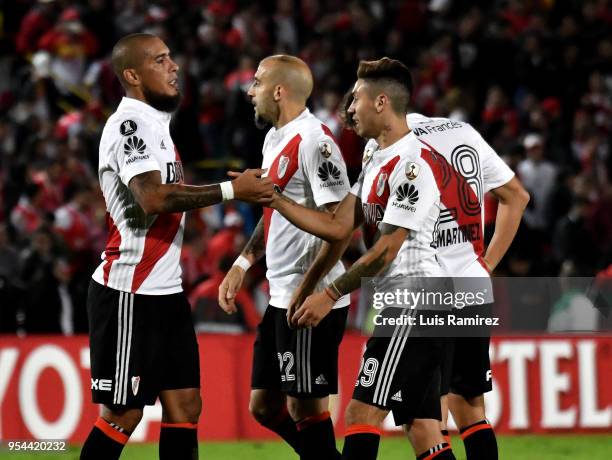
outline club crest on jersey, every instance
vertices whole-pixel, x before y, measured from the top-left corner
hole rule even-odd
[[[319,143],[319,151],[324,158],[327,159],[332,155],[332,148],[330,143],[323,141]]]
[[[420,166],[417,164],[413,162],[409,162],[406,166],[405,171],[406,177],[410,180],[414,180],[418,175],[420,171]]]
[[[131,136],[133,137],[128,138],[124,146],[124,153],[129,157],[132,153],[139,154],[145,153],[146,145],[142,140],[136,136]]]
[[[381,197],[383,194],[385,189],[385,185],[388,177],[388,173],[383,173],[379,175],[377,184],[376,188],[376,192],[377,196]]]
[[[131,379],[131,383],[132,391],[134,396],[138,393],[140,380],[140,376],[133,376]]]
[[[277,176],[280,180],[286,174],[287,168],[289,164],[290,158],[284,155],[280,157],[280,158],[277,169]]]
[[[133,121],[128,119],[128,120],[123,121],[120,126],[120,133],[124,136],[128,136],[132,134],[137,131],[137,124]]]

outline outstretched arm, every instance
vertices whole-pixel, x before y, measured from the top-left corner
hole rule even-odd
[[[518,179],[515,177],[502,186],[491,190],[491,193],[497,198],[499,202],[495,224],[495,229],[490,243],[483,258],[490,271],[493,271],[507,251],[511,244],[515,236],[525,209],[530,198],[528,193],[523,187]]]
[[[350,193],[341,201],[334,213],[330,213],[316,210],[305,207],[298,204],[289,198],[275,191],[273,200],[270,206],[274,208],[293,224],[302,230],[312,234],[328,242],[341,241],[347,239],[352,233],[362,222],[362,213],[360,201],[356,196]]]
[[[129,183],[129,187],[136,200],[146,214],[151,215],[166,213],[180,212],[208,206],[219,203],[224,200],[221,184],[198,186],[178,184],[162,184],[161,173],[157,171],[149,171],[133,177]],[[247,170],[231,182],[231,191],[233,198],[259,204],[268,204],[272,196],[273,184],[269,179],[261,177],[263,170],[257,169],[255,170]]]

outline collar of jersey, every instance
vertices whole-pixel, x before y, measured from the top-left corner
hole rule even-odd
[[[132,98],[124,96],[121,101],[118,109],[132,109],[145,114],[149,115],[162,122],[169,123],[171,119],[172,115],[171,113],[160,111],[154,108],[148,104],[139,100]]]
[[[310,112],[308,108],[305,108],[298,116],[282,127],[278,129],[273,128],[273,134],[277,136],[283,136],[287,133],[291,131],[299,122],[309,117],[310,116]]]
[[[411,130],[410,132],[395,142],[384,149],[379,149],[374,152],[373,157],[374,161],[377,163],[383,162],[396,155],[403,153],[401,149],[408,141],[411,136],[412,132]]]

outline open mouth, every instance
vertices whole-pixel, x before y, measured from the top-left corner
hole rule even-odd
[[[172,86],[176,88],[178,88],[178,79],[172,79],[174,80],[170,80],[169,83]]]

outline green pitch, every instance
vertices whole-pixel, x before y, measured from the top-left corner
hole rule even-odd
[[[554,436],[527,436],[505,436],[499,438],[500,452],[500,459],[505,460],[610,460],[612,456],[612,435]],[[200,458],[204,460],[223,460],[235,458],[254,460],[294,460],[298,457],[283,443],[273,442],[212,442],[200,444]],[[414,458],[407,441],[399,437],[385,437],[382,442],[378,458],[382,460],[408,460]],[[56,459],[73,460],[78,459],[79,447],[73,447],[68,452],[51,454],[42,452],[28,453],[7,452],[3,445],[0,450],[0,460],[37,460]],[[149,460],[157,458],[157,446],[153,444],[128,444],[121,458],[128,460]],[[465,460],[465,456],[460,438],[453,437],[454,452],[459,460]]]

